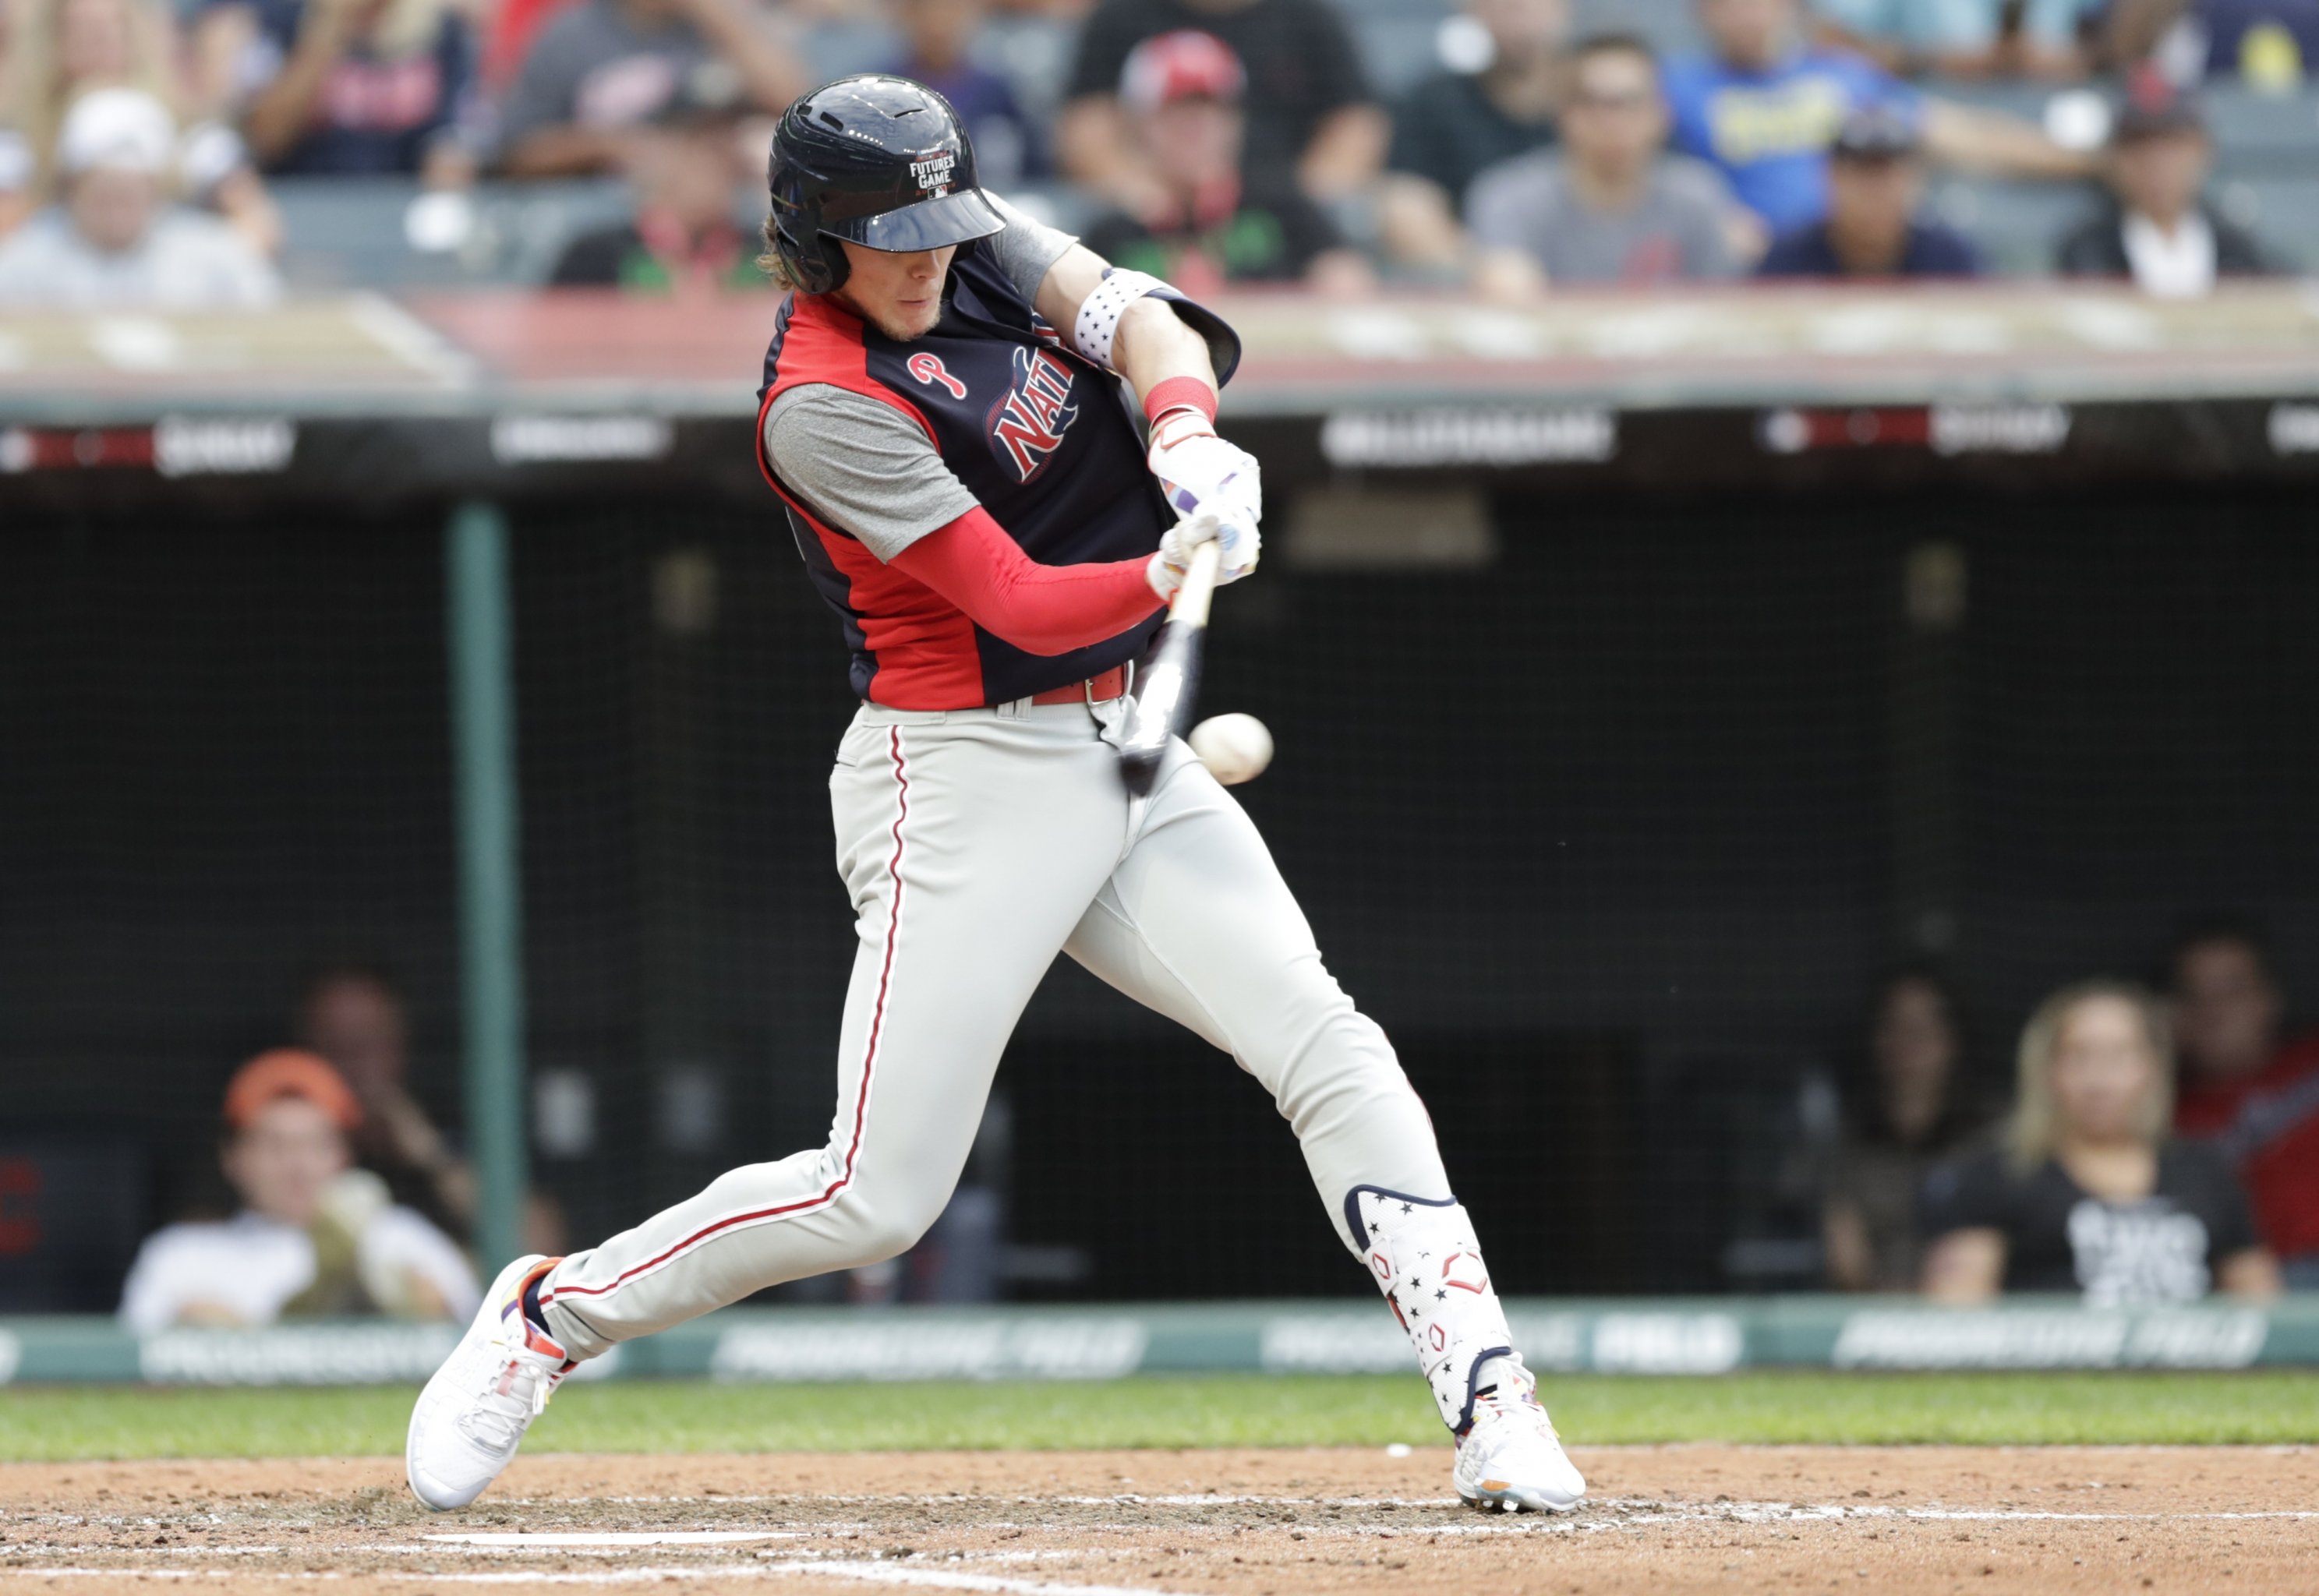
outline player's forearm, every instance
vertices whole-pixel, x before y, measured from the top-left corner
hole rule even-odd
[[[1026,652],[1044,657],[1066,654],[1119,635],[1150,616],[1160,606],[1143,559],[1053,567],[1033,561],[987,512],[978,508],[917,540],[891,562],[895,569],[922,583],[962,611],[982,629]]]
[[[1153,296],[1138,300],[1123,311],[1113,347],[1114,365],[1133,388],[1140,404],[1148,404],[1153,391],[1165,382],[1181,378],[1205,384],[1212,396],[1219,387],[1208,341],[1183,320],[1166,300]]]

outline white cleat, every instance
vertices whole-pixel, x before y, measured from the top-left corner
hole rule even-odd
[[[523,1436],[562,1380],[567,1361],[564,1350],[528,1323],[521,1306],[521,1292],[533,1276],[557,1261],[533,1254],[512,1262],[496,1277],[465,1336],[421,1392],[410,1423],[406,1446],[406,1476],[420,1503],[438,1512],[465,1506],[474,1501],[511,1461]]]
[[[1557,1432],[1527,1378],[1511,1393],[1502,1385],[1475,1400],[1473,1423],[1458,1444],[1453,1472],[1454,1489],[1466,1503],[1483,1510],[1569,1511],[1578,1505],[1585,1491],[1584,1480],[1563,1451]]]

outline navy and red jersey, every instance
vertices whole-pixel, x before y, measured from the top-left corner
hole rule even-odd
[[[853,656],[851,683],[862,699],[900,709],[951,709],[1003,703],[1097,675],[1144,653],[1161,622],[1160,614],[1093,645],[1052,657],[1029,654],[992,635],[934,591],[882,562],[855,537],[827,521],[781,480],[765,454],[763,417],[780,393],[806,383],[829,384],[890,404],[922,428],[943,463],[1032,561],[1055,567],[1146,557],[1174,518],[1146,464],[1140,431],[1117,378],[1062,347],[1008,277],[970,246],[952,264],[942,316],[929,334],[907,342],[893,340],[826,296],[792,295],[782,307],[765,363],[756,446],[762,469],[785,501],[790,527],[816,587],[840,617]]]

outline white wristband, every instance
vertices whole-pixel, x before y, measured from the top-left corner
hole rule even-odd
[[[1086,298],[1075,320],[1072,342],[1076,351],[1105,369],[1117,372],[1112,357],[1115,335],[1121,316],[1131,303],[1155,293],[1170,291],[1168,284],[1145,273],[1113,268]]]

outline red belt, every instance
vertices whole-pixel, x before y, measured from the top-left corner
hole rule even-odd
[[[1100,702],[1125,696],[1130,683],[1130,668],[1123,664],[1087,680],[1040,692],[1033,696],[1031,701],[1033,705],[1043,706],[1070,703]]]

